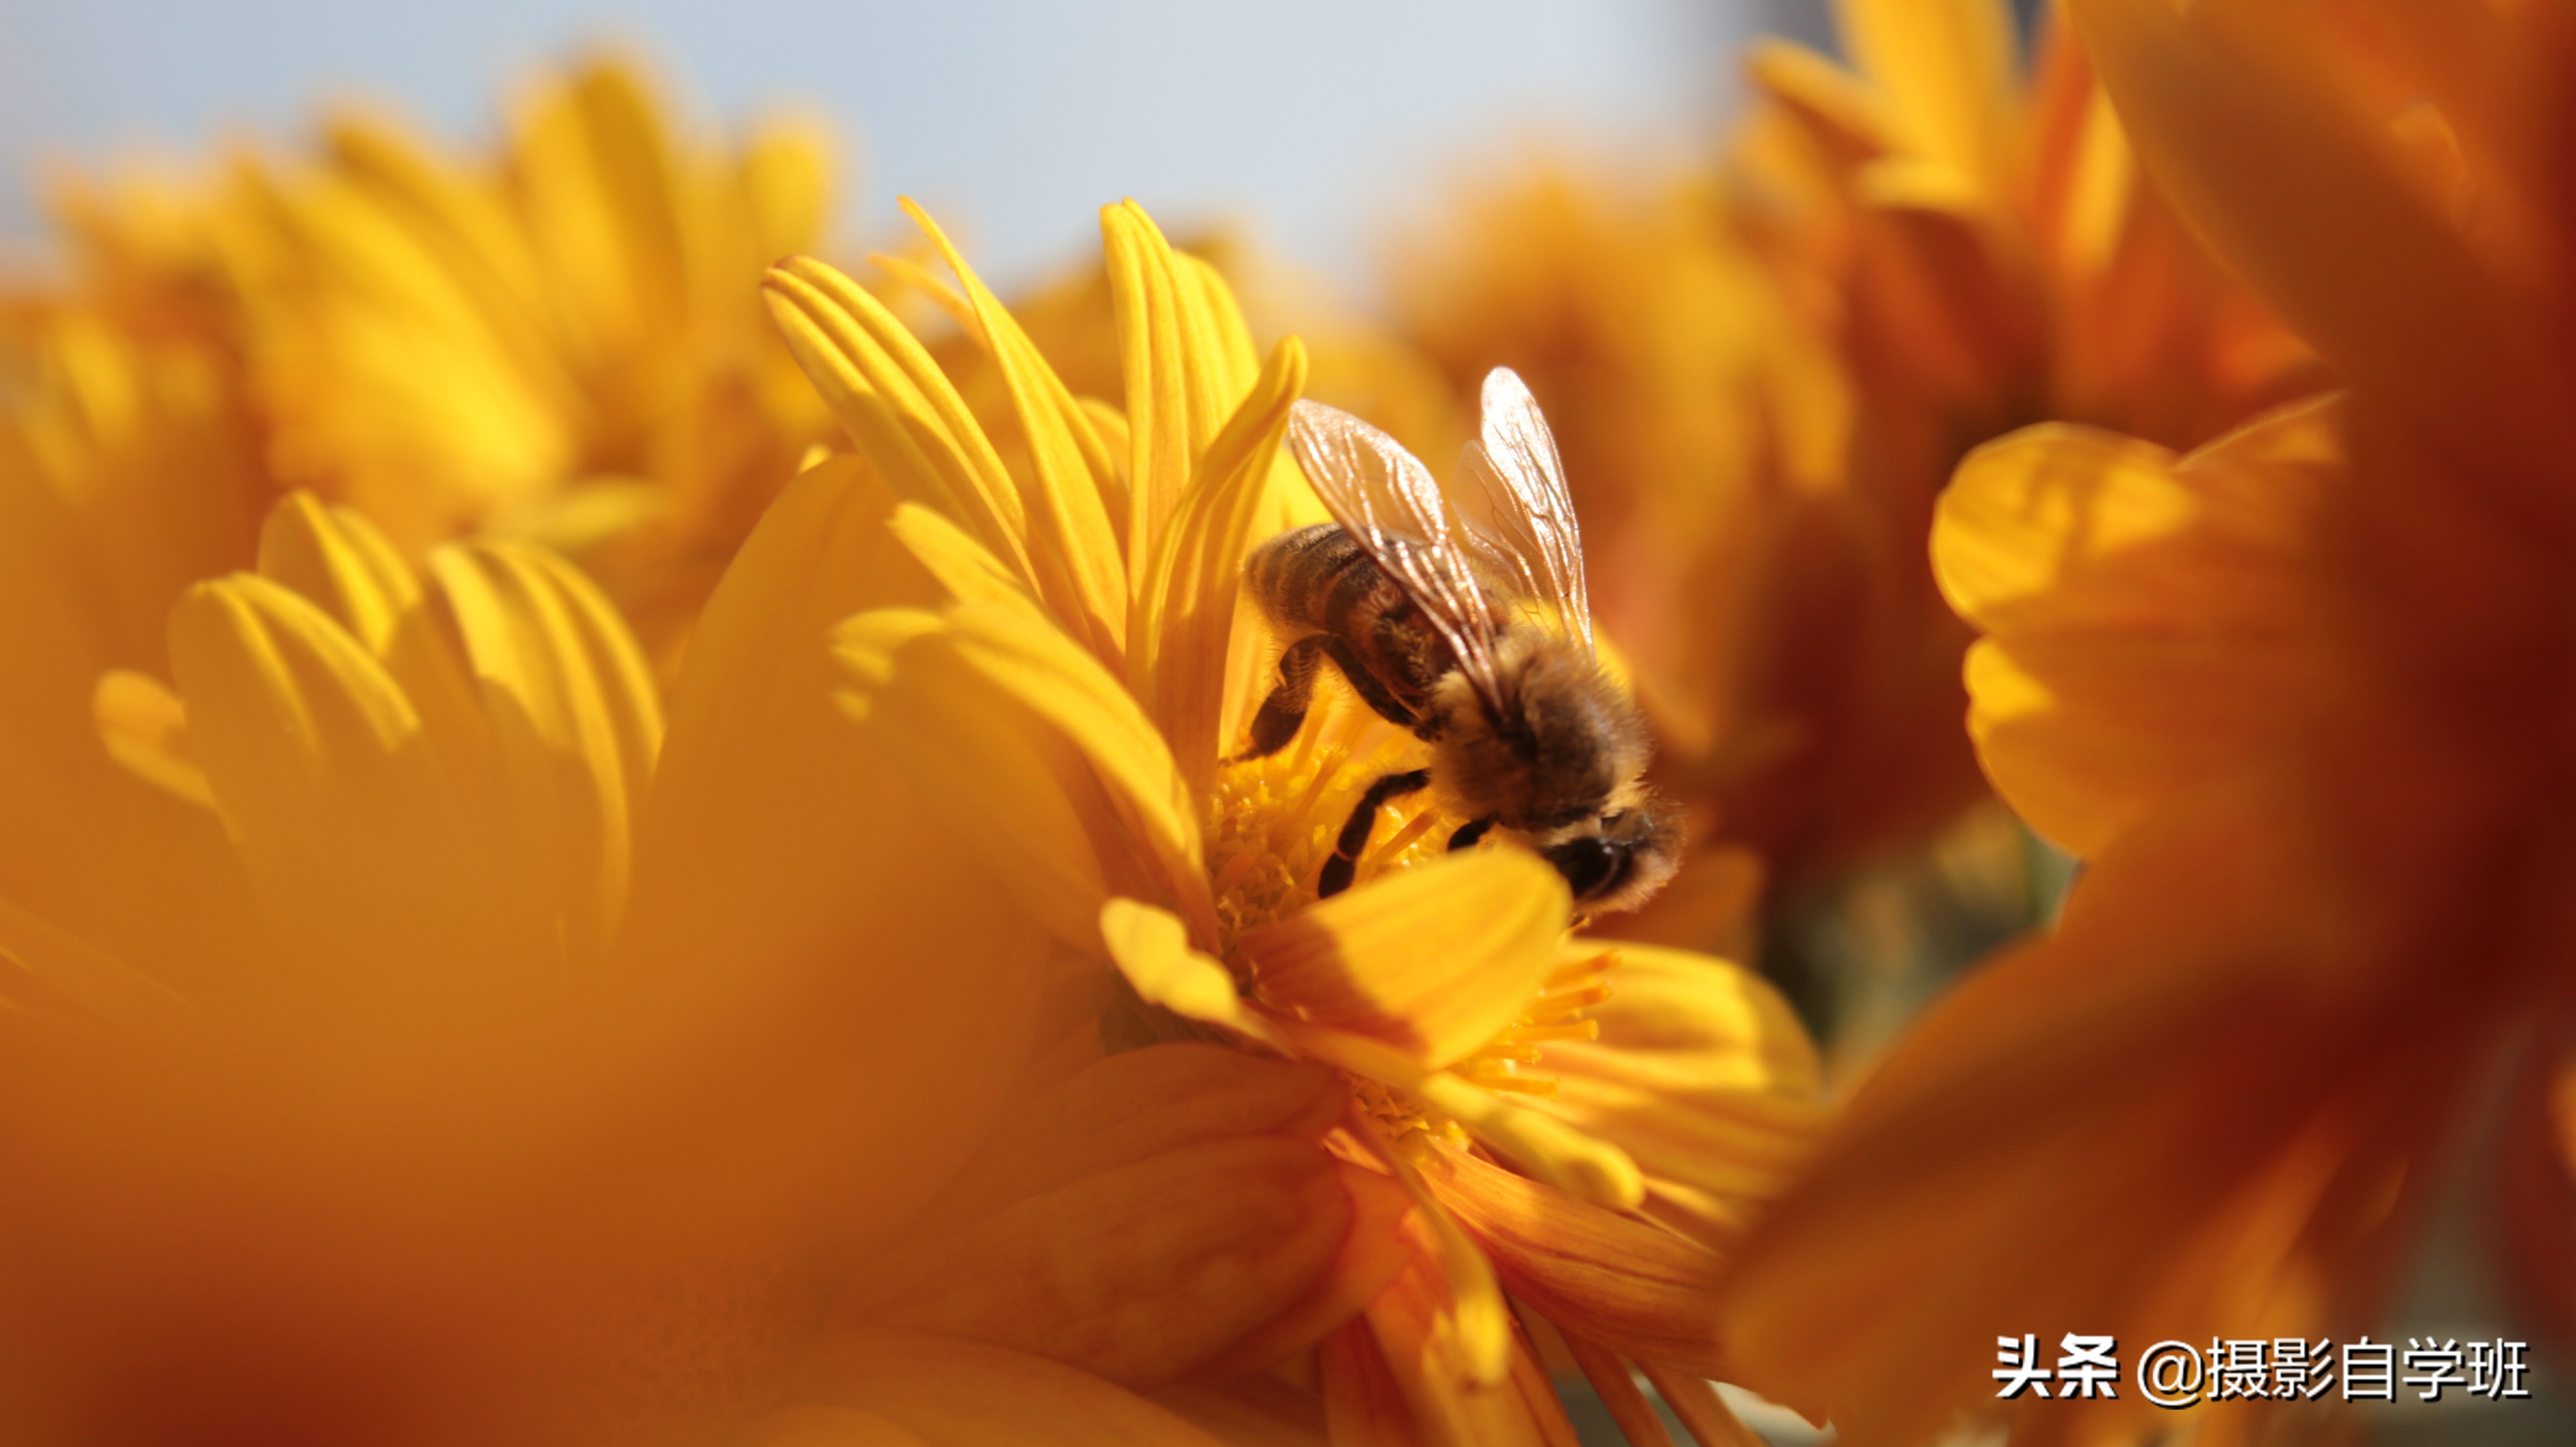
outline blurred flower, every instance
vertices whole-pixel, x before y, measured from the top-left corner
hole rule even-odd
[[[2191,455],[2084,427],[2040,426],[1971,455],[1941,506],[1935,556],[1948,597],[1986,636],[1969,658],[1976,742],[1994,783],[2027,819],[2089,860],[2058,934],[1990,963],[1932,1011],[1854,1100],[1811,1171],[1758,1228],[1733,1281],[1728,1335],[1756,1386],[1834,1416],[1852,1443],[1918,1441],[1994,1398],[1988,1341],[2039,1329],[2115,1333],[2123,1343],[2377,1332],[2446,1172],[2485,1171],[2518,1303],[2563,1334],[2571,1326],[2571,1054],[2567,692],[2576,664],[2565,591],[2575,563],[2576,230],[2557,148],[2576,83],[2576,16],[2560,3],[2445,8],[2069,0],[2145,162],[2198,227],[2350,384],[2349,396],[2282,409]],[[2018,1425],[2034,1441],[2154,1435],[2153,1411],[2127,1399],[2034,1409]],[[2253,1440],[2266,1403],[2199,1408],[2205,1436]]]
[[[685,627],[735,547],[826,423],[751,297],[761,267],[777,255],[816,246],[827,216],[829,162],[824,141],[807,126],[769,126],[729,149],[673,132],[659,103],[629,66],[600,60],[527,88],[499,156],[450,157],[382,118],[344,114],[329,124],[325,156],[309,164],[242,155],[224,180],[193,191],[145,180],[66,184],[60,198],[75,285],[65,294],[20,299],[19,346],[41,349],[54,326],[105,328],[134,347],[215,370],[218,396],[271,488],[301,487],[358,508],[407,553],[478,528],[539,536],[578,554],[660,651]]]
[[[1620,1411],[1643,1410],[1625,1363],[1641,1362],[1685,1411],[1719,1422],[1707,1289],[1748,1208],[1788,1170],[1813,1122],[1814,1061],[1802,1033],[1766,987],[1719,960],[1567,941],[1568,896],[1552,868],[1509,847],[1449,854],[1437,799],[1405,803],[1348,892],[1318,903],[1312,882],[1356,796],[1414,742],[1337,695],[1279,755],[1229,763],[1272,659],[1253,614],[1236,608],[1243,557],[1259,541],[1322,514],[1277,448],[1307,365],[1295,339],[1257,358],[1231,293],[1207,264],[1173,251],[1133,204],[1103,212],[1126,412],[1079,403],[1020,328],[919,213],[961,289],[913,273],[983,349],[1010,402],[997,436],[884,305],[828,266],[797,259],[768,281],[782,327],[874,476],[899,500],[883,525],[946,592],[939,605],[860,612],[838,630],[846,707],[889,743],[901,769],[950,801],[949,823],[990,861],[989,889],[920,903],[937,916],[995,908],[1043,923],[1064,951],[1115,965],[1086,1017],[1122,1053],[1074,1078],[1133,1133],[1182,1134],[1206,1107],[1191,1073],[1249,1049],[1332,1066],[1348,1104],[1309,1121],[1340,1183],[1284,1188],[1275,1171],[1208,1177],[1203,1191],[1102,1195],[1047,1242],[1001,1186],[969,1186],[913,1277],[882,1281],[844,1307],[862,1319],[985,1336],[1142,1387],[1212,1380],[1170,1400],[1203,1419],[1355,1441],[1561,1441],[1570,1430],[1503,1293],[1562,1337]],[[1225,1222],[1259,1229],[1247,1273],[1267,1280],[1265,1257],[1335,1247],[1324,1285],[1258,1313],[1261,1297],[1119,1313],[1112,1330],[1067,1330],[1064,1304],[1094,1258],[1193,1261]],[[987,1168],[999,1180],[1046,1180],[1067,1133],[1042,1104]],[[807,474],[772,516],[829,507],[858,477],[834,464]],[[975,1272],[968,1266],[1053,1251],[1058,1268]],[[1315,1362],[1296,1390],[1260,1370],[1293,1358]]]
[[[1982,792],[1957,725],[1965,631],[1942,603],[1923,560],[1935,496],[1966,449],[2024,423],[2055,417],[2113,425],[2175,446],[2193,445],[2314,383],[2299,345],[2209,264],[2147,187],[2075,44],[2053,33],[2026,83],[2003,0],[1855,0],[1838,8],[1858,75],[1786,42],[1758,47],[1750,64],[1759,97],[1724,164],[1643,197],[1553,172],[1479,202],[1402,273],[1402,328],[1464,388],[1496,363],[1521,369],[1557,423],[1592,551],[1607,562],[1600,610],[1631,656],[1664,746],[1658,779],[1698,803],[1709,839],[1751,847],[1787,896],[1874,851],[1914,845]],[[1752,858],[1704,848],[1697,869],[1630,927],[1657,938],[1704,940],[1747,890]]]
[[[769,597],[860,604],[903,576],[843,548],[836,581],[739,570],[665,716],[636,644],[597,591],[565,563],[523,543],[442,546],[421,579],[359,515],[294,495],[267,518],[256,571],[192,585],[171,612],[166,675],[117,669],[96,682],[98,747],[165,808],[129,817],[137,849],[83,868],[142,876],[92,890],[133,914],[101,943],[0,898],[0,1137],[8,1153],[0,1410],[14,1442],[595,1440],[726,1418],[774,1399],[789,1355],[813,1339],[833,1288],[882,1249],[998,1119],[1029,1041],[1049,951],[1037,930],[1002,914],[924,924],[895,903],[964,886],[919,797],[862,750],[829,704],[824,621],[799,633]],[[11,827],[44,841],[79,818],[21,814]],[[46,683],[11,661],[8,691]]]
[[[182,972],[248,926],[225,881],[227,842],[209,818],[116,766],[99,742],[100,678],[115,669],[168,679],[167,618],[187,585],[253,564],[263,516],[297,483],[354,506],[413,559],[451,533],[491,526],[540,533],[571,545],[645,635],[666,682],[678,633],[825,417],[756,303],[758,269],[778,251],[811,244],[824,213],[824,157],[809,134],[772,129],[731,154],[668,133],[657,106],[627,69],[604,62],[530,89],[506,157],[450,160],[378,121],[339,121],[328,159],[306,166],[243,158],[225,181],[193,189],[139,179],[63,189],[68,281],[15,295],[0,312],[0,731],[0,815],[31,826],[0,830],[0,897],[127,960]]]

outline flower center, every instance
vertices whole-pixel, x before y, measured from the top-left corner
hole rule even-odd
[[[1315,904],[1319,877],[1340,833],[1370,784],[1385,775],[1423,766],[1423,751],[1417,742],[1390,729],[1375,729],[1353,742],[1312,743],[1312,734],[1269,758],[1220,765],[1206,827],[1207,854],[1220,929],[1220,956],[1231,959],[1239,935]],[[1436,860],[1463,819],[1452,818],[1428,788],[1380,806],[1354,878],[1359,885],[1388,870],[1414,867]]]
[[[1355,806],[1377,778],[1423,766],[1426,753],[1416,739],[1381,727],[1308,728],[1294,744],[1269,758],[1229,763],[1218,770],[1206,824],[1207,855],[1220,932],[1220,957],[1232,963],[1241,934],[1315,905],[1320,874]],[[1545,1046],[1552,1041],[1597,1038],[1598,1027],[1584,1012],[1608,998],[1616,952],[1605,949],[1556,969],[1512,1023],[1449,1070],[1477,1085],[1498,1091],[1553,1098],[1559,1082],[1543,1070]],[[1428,864],[1445,852],[1450,835],[1465,822],[1428,789],[1381,805],[1356,871],[1354,889],[1383,873]],[[1389,1141],[1427,1132],[1464,1148],[1468,1138],[1455,1122],[1406,1091],[1375,1080],[1350,1076],[1354,1103]]]

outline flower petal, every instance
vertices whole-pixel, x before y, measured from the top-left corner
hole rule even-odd
[[[790,1205],[834,1212],[863,1184],[869,1214],[834,1223],[854,1235],[914,1208],[967,1158],[999,1112],[1030,1049],[1051,948],[1044,931],[1019,910],[995,908],[987,857],[957,837],[951,801],[931,791],[881,733],[848,717],[836,698],[848,674],[832,643],[841,621],[870,609],[936,601],[938,592],[884,525],[895,497],[853,458],[811,468],[788,488],[738,554],[702,615],[669,705],[670,722],[636,854],[635,886],[614,964],[623,977],[702,1016],[688,1030],[743,1051],[707,1063],[722,1098],[690,1106],[740,1133],[737,1149],[795,1157],[788,1178],[816,1194]],[[900,1180],[855,1181],[850,1162],[905,1160]]]
[[[311,600],[379,658],[420,715],[431,745],[470,815],[497,811],[490,721],[448,621],[433,615],[412,569],[371,521],[353,509],[323,504],[298,491],[281,500],[264,521],[260,537],[260,573]],[[501,827],[486,818],[482,832],[498,837]]]
[[[1139,699],[1162,730],[1193,794],[1205,794],[1218,764],[1229,655],[1246,557],[1255,540],[1251,531],[1263,511],[1290,408],[1304,389],[1307,362],[1301,345],[1292,337],[1279,344],[1243,402],[1208,446],[1188,488],[1179,499],[1138,591],[1139,609],[1132,640],[1129,673]]]
[[[1534,855],[1517,849],[1458,852],[1425,867],[1385,876],[1241,936],[1238,953],[1251,970],[1258,999],[1297,1018],[1393,1043],[1432,1069],[1455,1061],[1483,1045],[1525,1009],[1552,968],[1571,904],[1561,876]]]
[[[188,742],[184,704],[160,679],[129,670],[117,669],[100,674],[92,701],[103,746],[128,772],[179,799],[204,809],[214,808],[213,794]]]
[[[2283,830],[2287,801],[2268,783],[2189,799],[2131,833],[2092,866],[2055,935],[1986,963],[1934,1006],[1861,1088],[1799,1180],[1763,1217],[1732,1261],[1722,1309],[1732,1378],[1864,1442],[1917,1441],[1993,1398],[1991,1338],[2033,1318],[2092,1320],[2125,1339],[2321,1335],[2332,1329],[2320,1305],[2384,1249],[2386,1228],[2456,1098],[2420,1082],[2458,1077],[2481,1036],[2456,1020],[2424,1018],[2446,1004],[2357,974],[2345,900],[2326,894],[2311,864],[2325,846]],[[2171,1073],[2176,1042],[2189,1042],[2195,1085],[2178,1094]]]
[[[964,288],[973,325],[1007,387],[1030,450],[1035,485],[1023,502],[1035,523],[1035,555],[1041,569],[1060,568],[1064,571],[1057,611],[1068,629],[1106,663],[1117,666],[1125,648],[1129,587],[1117,533],[1106,507],[1107,498],[1125,495],[1105,446],[1071,393],[1009,313],[979,279],[927,213],[907,198],[901,204],[940,252]],[[1046,597],[1057,598],[1056,580],[1049,576]]]
[[[208,782],[292,962],[307,987],[337,990],[415,986],[466,972],[527,967],[527,941],[486,906],[496,896],[410,703],[373,657],[314,605],[273,582],[247,574],[194,587],[172,613],[172,660]]]
[[[1196,1142],[1131,1163],[1108,1166],[904,1245],[898,1258],[875,1266],[843,1309],[855,1319],[1008,1345],[1129,1385],[1154,1386],[1212,1365],[1311,1292],[1331,1268],[1353,1223],[1353,1207],[1331,1156],[1310,1139],[1259,1133]]]
[[[630,633],[590,582],[556,557],[526,545],[497,542],[440,549],[431,563],[482,698],[501,803],[500,833],[489,841],[507,861],[503,878],[537,889],[543,910],[560,933],[569,966],[583,975],[597,968],[626,903],[637,814],[643,807],[663,729],[657,689]]]
[[[1825,1124],[1815,1049],[1793,1012],[1767,982],[1728,962],[1675,950],[1621,944],[1609,1000],[1585,1011],[1601,1031],[1597,1039],[1549,1043],[1543,1068],[1560,1082],[1557,1096],[1530,1100],[1529,1107],[1625,1150],[1645,1173],[1649,1213],[1714,1248],[1728,1243],[1757,1206],[1779,1193]]]
[[[847,1403],[900,1426],[934,1447],[1019,1447],[1040,1441],[1070,1447],[1221,1447],[1216,1439],[1133,1394],[1074,1368],[1005,1347],[902,1332],[864,1329],[843,1334],[818,1353],[804,1375],[802,1396],[815,1401]],[[800,1447],[826,1447],[832,1439],[789,1438]]]
[[[797,359],[826,399],[853,443],[904,500],[924,503],[955,519],[1037,591],[1038,583],[1027,544],[1027,521],[1018,491],[961,397],[916,339],[884,306],[841,272],[812,258],[796,257],[772,268],[763,282],[771,310]]]
[[[1854,57],[1891,100],[1891,118],[1912,150],[1977,176],[1992,188],[2004,179],[2018,96],[2013,16],[2002,0],[1843,0],[1837,7],[1840,28]]]
[[[2203,6],[2182,15],[2164,0],[2073,0],[2068,11],[2149,172],[2215,250],[2364,396],[2396,409],[2447,452],[2476,463],[2463,471],[2564,524],[2566,501],[2541,485],[2571,446],[2562,398],[2570,386],[2545,322],[2486,269],[2430,202],[2409,185],[2384,117],[2360,112],[2310,65],[2314,44],[2281,26],[2292,6]]]
[[[1440,1201],[1484,1245],[1507,1289],[1563,1328],[1629,1357],[1675,1366],[1706,1376],[1723,1375],[1716,1312],[1723,1261],[1716,1253],[1663,1228],[1584,1202],[1455,1150],[1440,1148],[1427,1153],[1422,1172]]]
[[[60,1001],[96,1019],[127,1026],[165,1019],[186,1008],[187,1002],[173,990],[76,937],[0,899],[0,963],[30,978],[40,986],[38,1004]],[[21,996],[15,980],[0,985],[0,1002]]]
[[[1988,636],[1969,656],[1970,729],[1996,787],[2031,825],[2079,854],[2097,853],[2159,802],[2233,768],[2279,738],[2321,626],[2319,583],[2308,574],[2314,517],[2339,450],[2335,407],[2306,403],[2263,419],[2178,462],[2158,448],[2063,424],[2028,429],[1971,454],[1940,503],[1933,544],[1937,576],[1955,608]]]
[[[307,492],[297,491],[280,500],[264,521],[260,535],[259,572],[313,601],[373,652],[384,655],[404,612],[420,601],[421,589],[411,570],[380,532],[353,510],[327,506]]]
[[[1221,1026],[1284,1050],[1283,1038],[1275,1026],[1240,996],[1233,978],[1220,961],[1190,946],[1187,925],[1167,911],[1132,900],[1114,897],[1101,906],[1100,933],[1111,957],[1128,984],[1144,1002],[1193,1021]]]
[[[1175,252],[1145,212],[1131,200],[1101,211],[1104,248],[1119,331],[1131,456],[1129,467],[1128,573],[1131,586],[1141,588],[1163,543],[1166,524],[1191,484],[1202,457],[1252,385],[1258,361],[1232,296],[1202,261]],[[1131,612],[1131,657],[1137,619]]]
[[[934,1447],[927,1439],[889,1418],[857,1408],[793,1407],[766,1413],[745,1430],[742,1439],[747,1447]]]

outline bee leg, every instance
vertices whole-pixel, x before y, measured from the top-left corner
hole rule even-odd
[[[1311,704],[1316,676],[1331,636],[1318,633],[1299,640],[1284,651],[1278,663],[1280,682],[1266,697],[1250,726],[1251,746],[1227,762],[1241,762],[1263,758],[1277,752],[1295,737]]]
[[[1469,822],[1451,835],[1447,848],[1453,852],[1473,847],[1499,821],[1491,816]]]
[[[1323,865],[1318,888],[1319,897],[1329,897],[1343,891],[1352,883],[1359,855],[1366,846],[1379,809],[1390,800],[1427,788],[1432,778],[1427,768],[1381,777],[1371,784],[1349,816],[1338,837],[1334,855]]]

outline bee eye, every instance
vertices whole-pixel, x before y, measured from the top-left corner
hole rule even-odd
[[[1545,850],[1545,856],[1566,880],[1575,898],[1588,898],[1602,891],[1620,871],[1621,859],[1618,851],[1600,837],[1583,836]]]

